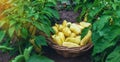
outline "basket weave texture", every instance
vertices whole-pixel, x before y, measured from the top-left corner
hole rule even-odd
[[[57,53],[65,57],[75,57],[81,55],[85,53],[93,47],[93,44],[92,43],[88,43],[87,45],[80,47],[75,47],[69,48],[64,46],[60,46],[54,43],[53,42],[52,38],[47,38],[48,42],[49,45],[55,50],[56,50]]]

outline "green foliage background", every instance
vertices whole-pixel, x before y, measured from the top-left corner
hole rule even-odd
[[[56,5],[56,0],[11,0],[7,3],[10,3],[11,7],[10,8],[3,11],[0,15],[5,15],[5,17],[0,20],[0,50],[2,50],[4,52],[9,51],[9,53],[12,57],[12,55],[18,55],[10,62],[29,62],[33,61],[33,59],[36,59],[37,61],[38,62],[43,62],[47,61],[54,62],[46,57],[42,56],[41,55],[41,46],[47,46],[46,40],[44,36],[39,34],[40,31],[48,36],[50,36],[51,32],[53,32],[52,28],[51,27],[51,23],[56,20],[59,19],[59,15],[58,12],[55,7]],[[34,29],[32,30],[36,29],[33,35],[31,31],[30,32],[31,27],[32,25]],[[36,47],[40,51],[37,53],[34,51]],[[33,56],[37,58],[35,58],[32,59],[32,55]],[[35,41],[31,42],[30,41],[31,39]],[[42,60],[40,59],[43,58]],[[29,59],[30,57],[31,59]],[[35,55],[36,54],[38,55]],[[31,61],[28,61],[29,60]]]
[[[81,3],[77,3],[76,8],[75,6],[75,11],[79,11],[77,10],[81,9],[81,13],[77,20],[80,21],[84,20],[84,18],[87,18],[87,21],[92,23],[93,24],[92,29],[92,41],[94,45],[94,46],[92,54],[93,62],[120,62],[119,57],[120,53],[117,52],[120,52],[120,49],[117,48],[120,48],[120,1],[118,0],[91,0],[93,1],[85,0],[76,0],[74,1],[79,2]]]

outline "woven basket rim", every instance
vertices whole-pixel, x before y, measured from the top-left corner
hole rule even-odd
[[[88,43],[87,45],[80,47],[75,47],[69,48],[64,46],[60,46],[54,43],[53,42],[52,38],[47,38],[48,41],[47,41],[49,45],[53,48],[57,50],[66,51],[75,51],[73,52],[77,51],[75,52],[79,51],[83,51],[81,52],[86,51],[92,48],[93,46],[93,44],[92,43]]]

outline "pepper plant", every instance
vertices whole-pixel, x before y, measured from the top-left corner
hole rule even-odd
[[[76,9],[74,9],[78,11],[80,9],[81,9],[81,13],[79,17],[78,16],[78,21],[82,20],[87,21],[92,23],[92,39],[93,45],[94,45],[92,54],[93,62],[120,62],[120,60],[118,59],[120,56],[120,51],[119,47],[120,49],[120,43],[119,45],[120,41],[119,42],[120,38],[120,20],[119,22],[120,18],[120,1],[118,0],[91,0],[93,1],[89,0],[80,1],[82,0],[75,0],[81,2],[76,5]]]
[[[50,33],[54,31],[52,30],[51,26],[51,22],[55,21],[55,20],[59,19],[59,15],[56,9],[55,10],[56,2],[55,0],[3,0],[0,2],[4,3],[0,5],[0,8],[3,8],[3,10],[0,10],[0,49],[4,50],[2,51],[8,50],[12,50],[11,55],[15,53],[22,55],[24,52],[24,50],[25,48],[30,46],[33,45],[36,51],[39,52],[41,51],[41,45],[45,46],[46,45],[47,45],[46,41],[44,36],[43,36],[38,33],[44,33],[48,36],[50,36]],[[15,62],[14,60],[13,62]]]

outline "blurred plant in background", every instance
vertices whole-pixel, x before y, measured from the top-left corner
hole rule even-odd
[[[30,54],[30,52],[35,52],[32,49],[32,47],[30,47],[30,51],[29,52],[24,48],[26,48],[33,45],[34,48],[36,52],[40,53],[41,51],[41,46],[47,46],[46,40],[44,36],[39,34],[42,33],[40,32],[47,34],[45,35],[50,36],[51,32],[54,32],[51,27],[51,23],[58,19],[59,19],[59,15],[56,9],[55,10],[56,2],[55,0],[2,0],[0,3],[4,3],[0,5],[0,9],[3,9],[1,10],[0,11],[0,42],[0,49],[2,49],[2,51],[11,50],[11,55],[17,54],[24,55],[25,52],[25,56],[26,58],[26,54]],[[18,59],[22,57],[20,56],[19,56],[14,59],[16,60],[21,60],[23,59]],[[31,56],[27,55],[27,59],[24,61],[27,61],[28,57],[30,57]],[[15,62],[19,62],[17,61],[12,61]]]

